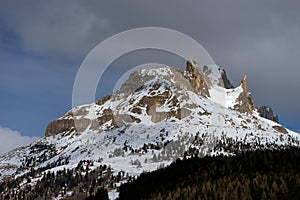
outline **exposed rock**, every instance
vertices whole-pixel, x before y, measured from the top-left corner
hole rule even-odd
[[[131,112],[139,114],[143,113],[142,112],[142,108],[146,108],[146,111],[147,115],[151,116],[151,121],[155,123],[162,121],[165,119],[173,117],[180,119],[184,118],[190,115],[191,111],[189,109],[185,108],[179,108],[179,102],[177,98],[175,96],[171,98],[171,94],[168,90],[160,94],[155,94],[152,96],[146,96],[142,97],[140,101],[132,108]],[[169,111],[161,112],[156,111],[158,110],[156,109],[164,104],[166,104],[172,107],[173,108]],[[150,91],[160,86],[158,86],[154,84],[150,90]]]
[[[111,98],[111,95],[107,95],[109,96],[104,96],[102,99],[98,100],[97,99],[95,103],[98,105],[102,105]]]
[[[168,118],[175,117],[178,119],[182,119],[190,115],[191,113],[191,111],[185,108],[179,108],[174,111],[175,110],[172,110],[168,112],[156,112],[155,108],[153,106],[149,112],[150,117],[151,115],[151,121],[155,123],[156,123]]]
[[[170,68],[171,72],[175,75],[173,79],[175,82],[176,87],[177,87],[181,90],[187,90],[194,91],[194,90],[191,85],[189,80],[186,78],[185,74],[186,73],[180,70],[177,70],[173,68]]]
[[[127,114],[123,114],[119,115],[114,115],[112,120],[112,124],[111,128],[118,127],[120,127],[124,125],[124,123],[134,123],[132,122],[140,123],[141,121],[141,120],[131,115]]]
[[[135,107],[131,109],[131,111],[132,113],[141,114],[142,112],[141,108],[137,107]]]
[[[237,103],[234,107],[234,109],[242,113],[247,113],[252,114],[252,113],[255,108],[252,96],[248,91],[247,78],[246,74],[241,81],[241,87],[243,88],[243,92],[241,93],[237,99]]]
[[[130,123],[134,122],[139,123],[141,122],[141,120],[131,115],[127,114],[123,114],[119,115],[120,114],[114,114],[112,110],[110,109],[105,109],[102,116],[97,118],[99,126],[100,126],[110,121],[111,121],[109,129],[110,128],[116,128],[120,127],[124,125],[124,121],[126,123]]]
[[[68,112],[61,118],[64,119],[73,119],[73,113],[69,111],[70,112]]]
[[[147,81],[152,79],[154,77],[150,76],[142,77],[138,71],[136,71],[130,74],[128,79],[123,83],[119,91],[120,92],[125,94],[126,95],[130,94],[139,90],[143,89],[144,83]]]
[[[98,121],[100,125],[100,126],[107,122],[111,120],[111,126],[115,127],[119,127],[118,124],[120,124],[116,122],[113,112],[111,109],[105,109],[103,112],[102,116],[100,117],[98,117]]]
[[[288,132],[284,127],[280,126],[272,126],[272,128],[279,132],[284,134],[288,134]]]
[[[139,107],[146,107],[146,111],[148,115],[150,110],[152,107],[152,109],[156,107],[156,106],[160,106],[166,102],[169,98],[170,97],[170,93],[167,91],[166,90],[163,94],[159,94],[154,96],[145,96],[141,99],[137,105]],[[178,103],[175,101],[174,101],[174,103]],[[176,104],[175,105],[172,106],[176,106]]]
[[[66,131],[75,130],[75,124],[73,119],[58,119],[60,120],[56,120],[49,123],[46,129],[45,136],[49,136],[58,134]]]
[[[229,89],[233,89],[234,87],[234,86],[227,77],[226,72],[224,69],[220,69],[222,70],[221,77],[223,81],[224,87],[224,88]]]
[[[241,85],[244,91],[248,93],[247,77],[247,75],[244,75],[244,76],[240,83],[241,83]]]
[[[187,61],[186,72],[186,77],[189,81],[195,93],[199,94],[203,96],[210,96],[209,93],[208,88],[208,84],[205,77],[199,69],[199,65],[194,61]]]
[[[86,118],[79,118],[79,119],[74,120],[75,124],[76,131],[81,132],[82,132],[88,128],[89,127],[90,129],[97,130],[99,129],[99,124],[97,120],[93,120]]]
[[[274,116],[272,108],[268,106],[260,106],[259,108],[258,106],[258,111],[260,115],[260,116],[273,121],[277,123],[279,122],[279,118],[278,115]]]
[[[231,83],[227,77],[227,75],[224,69],[217,65],[212,65],[206,66],[208,65],[204,65],[202,68],[202,71],[206,78],[209,83],[210,86],[215,85],[219,85],[217,86],[223,87],[227,89],[233,89],[234,87]]]
[[[117,91],[115,92],[120,93],[124,93],[125,95],[126,96],[135,92],[139,92],[139,91],[144,89],[145,85],[143,85],[147,82],[156,78],[158,74],[153,73],[152,74],[151,69],[144,69],[142,70],[133,72],[126,81],[122,84],[121,88]],[[169,81],[171,80],[172,84],[175,84],[172,86],[176,87],[181,90],[189,90],[194,91],[194,90],[191,86],[189,79],[186,78],[183,71],[170,67],[163,68],[168,72],[163,74],[159,74],[160,81],[159,79],[157,85],[158,87],[160,83],[161,80],[163,82],[164,80]],[[152,90],[155,90],[154,86]]]

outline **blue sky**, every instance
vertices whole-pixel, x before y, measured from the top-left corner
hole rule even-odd
[[[299,115],[300,81],[299,77],[300,71],[299,57],[300,53],[300,22],[299,3],[295,1],[284,2],[278,1],[267,1],[263,3],[259,1],[246,2],[234,1],[219,2],[215,1],[190,1],[189,3],[181,1],[154,1],[141,3],[140,1],[116,2],[86,1],[59,1],[43,2],[30,0],[25,2],[12,0],[1,3],[0,14],[0,125],[7,133],[9,129],[15,134],[17,130],[19,136],[42,137],[48,122],[61,116],[71,108],[72,102],[72,90],[74,79],[82,61],[92,48],[105,39],[119,32],[132,28],[150,26],[170,28],[185,33],[203,45],[217,63],[225,68],[232,82],[237,85],[244,74],[248,74],[248,83],[256,105],[270,105],[279,116],[282,123],[293,130],[300,131]],[[103,79],[99,84],[97,94],[98,98],[109,93],[120,76],[133,66],[148,62],[159,62],[183,67],[184,62],[173,56],[163,52],[149,51],[134,52],[122,57],[110,66]]]

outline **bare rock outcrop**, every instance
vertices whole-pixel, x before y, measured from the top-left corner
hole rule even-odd
[[[176,97],[170,98],[172,94],[168,91],[166,91],[161,94],[160,94],[153,96],[144,96],[135,106],[132,110],[133,113],[138,113],[138,114],[142,113],[141,108],[146,108],[146,112],[150,117],[151,115],[151,121],[155,123],[159,122],[165,119],[173,117],[180,119],[187,117],[191,112],[189,109],[185,108],[179,108],[179,103]],[[157,112],[157,108],[164,104],[167,104],[173,107],[173,109],[169,111],[161,112]]]
[[[237,103],[234,107],[234,109],[242,113],[247,113],[252,114],[252,113],[255,108],[253,99],[251,93],[249,93],[248,89],[247,80],[247,76],[245,75],[241,81],[241,86],[243,89],[243,93],[242,91],[237,99]]]
[[[202,68],[202,72],[207,79],[210,85],[210,86],[215,85],[228,89],[233,89],[234,87],[233,85],[228,78],[225,69],[217,65],[204,65]]]
[[[195,93],[199,94],[203,96],[209,97],[210,96],[209,93],[208,88],[209,90],[208,84],[205,77],[201,71],[199,69],[199,64],[198,64],[194,61],[187,61],[186,72],[186,77],[189,81]]]
[[[273,121],[277,123],[279,122],[279,118],[278,115],[274,115],[272,108],[268,106],[259,106],[261,107],[257,107],[259,108],[257,109],[260,115],[260,116]]]
[[[229,89],[233,89],[234,87],[234,86],[227,77],[226,71],[223,69],[222,70],[221,76],[224,86],[224,88]]]
[[[75,130],[75,124],[73,119],[58,119],[60,120],[55,120],[49,123],[46,129],[45,136],[49,136],[54,135],[67,131]]]
[[[107,95],[109,96],[105,96],[99,100],[96,100],[95,104],[96,103],[98,105],[103,105],[104,103],[110,99],[111,99],[111,95]]]
[[[273,129],[279,132],[284,134],[288,134],[288,132],[283,126],[279,126],[275,125],[276,126],[272,126]]]

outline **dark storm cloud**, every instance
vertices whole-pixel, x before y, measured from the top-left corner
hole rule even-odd
[[[0,37],[3,42],[3,32],[13,33],[20,41],[25,50],[32,53],[45,56],[58,55],[72,59],[78,57],[82,58],[96,45],[104,39],[119,32],[132,28],[147,26],[156,26],[170,28],[184,33],[194,38],[207,50],[217,63],[223,66],[236,85],[244,74],[248,74],[249,87],[254,96],[256,104],[268,104],[287,121],[293,121],[295,128],[299,128],[300,124],[299,117],[300,107],[298,103],[300,95],[300,78],[299,80],[300,68],[298,58],[300,54],[300,1],[262,1],[258,0],[252,1],[241,1],[234,1],[91,1],[26,1],[2,3],[0,7],[0,22],[1,26]]]
[[[49,1],[45,2],[37,1],[11,1],[2,4],[0,8],[0,15],[6,26],[7,30],[15,34],[21,41],[25,50],[42,55],[46,53],[57,54],[62,54],[65,56],[77,56],[88,52],[99,40],[100,36],[104,34],[109,28],[108,20],[99,13],[90,12],[89,7],[82,4],[82,1]]]

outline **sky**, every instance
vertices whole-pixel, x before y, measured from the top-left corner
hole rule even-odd
[[[300,131],[300,108],[298,104],[300,96],[300,66],[299,62],[300,48],[300,2],[296,0],[289,0],[285,1],[275,0],[263,1],[259,0],[247,1],[241,0],[215,1],[193,0],[185,1],[179,0],[159,1],[155,0],[149,1],[132,0],[124,1],[89,1],[70,0],[60,1],[56,0],[50,1],[27,0],[23,1],[11,0],[13,1],[2,1],[0,7],[0,138],[4,138],[0,141],[0,153],[30,142],[39,137],[43,136],[48,123],[63,115],[72,108],[72,89],[76,74],[83,60],[96,45],[110,36],[129,29],[141,27],[162,27],[172,29],[183,33],[193,38],[203,46],[214,60],[218,64],[225,68],[231,82],[237,85],[245,73],[248,77],[248,84],[256,105],[270,105],[279,117],[280,122],[285,126],[296,131]],[[97,93],[98,99],[110,93],[118,78],[132,67],[145,63],[163,63],[184,69],[185,61],[169,53],[156,50],[141,50],[124,55],[111,64],[98,84]],[[17,138],[12,140],[7,138]]]

